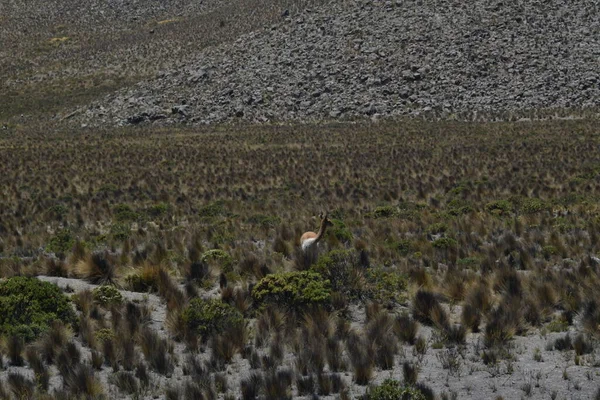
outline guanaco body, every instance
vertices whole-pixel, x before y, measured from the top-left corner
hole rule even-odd
[[[333,226],[332,222],[328,218],[328,213],[320,214],[321,222],[319,231],[317,233],[310,231],[304,233],[301,237],[301,246],[302,250],[306,253],[311,253],[316,254],[317,247],[318,243],[323,237],[328,226]]]

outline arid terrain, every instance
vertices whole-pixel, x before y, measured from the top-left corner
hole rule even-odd
[[[600,7],[596,1],[461,2],[448,0],[400,1],[95,1],[36,1],[0,3],[0,284],[0,398],[13,399],[504,399],[600,399]],[[301,238],[306,231],[323,232],[316,254],[302,251]]]
[[[599,313],[597,306],[598,275],[599,177],[599,132],[595,121],[560,121],[501,123],[405,122],[355,124],[144,129],[5,135],[0,142],[2,154],[1,276],[43,276],[43,280],[58,284],[76,303],[78,322],[23,344],[44,349],[54,340],[55,355],[42,364],[50,379],[46,386],[38,386],[30,365],[16,366],[10,340],[4,345],[4,387],[7,394],[17,384],[5,381],[12,372],[22,374],[38,392],[64,397],[69,393],[116,397],[218,398],[288,397],[359,398],[368,387],[391,377],[443,398],[591,398],[597,391]],[[191,324],[189,315],[194,299],[215,299],[244,321],[236,330],[204,330]],[[309,266],[298,248],[301,232],[318,228],[320,210],[328,210],[333,223],[322,242],[318,262]],[[74,343],[79,353],[70,369],[91,364],[88,378],[101,385],[92,390],[69,382],[60,355],[62,343]],[[122,295],[101,296],[91,290],[102,284],[114,285]],[[283,293],[266,283],[274,277],[292,279]],[[327,280],[318,291],[295,278]]]

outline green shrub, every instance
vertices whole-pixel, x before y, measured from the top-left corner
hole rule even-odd
[[[372,297],[379,302],[386,304],[393,303],[403,303],[406,299],[407,276],[394,271],[388,271],[381,268],[371,268],[367,273],[367,278],[369,282],[369,291]]]
[[[129,225],[124,223],[118,223],[111,225],[110,232],[111,235],[114,240],[119,241],[124,241],[128,239],[130,235],[131,231]]]
[[[75,239],[70,230],[68,229],[62,229],[55,234],[45,248],[46,251],[58,254],[63,254],[69,252],[75,243]]]
[[[448,208],[446,214],[450,216],[457,216],[467,214],[473,212],[474,208],[468,203],[462,200],[458,199],[452,199],[448,204]]]
[[[400,255],[404,257],[408,256],[412,251],[413,250],[413,246],[410,240],[404,239],[394,243],[394,246]]]
[[[243,323],[243,316],[236,308],[217,299],[211,299],[207,300],[195,297],[183,311],[182,318],[187,327],[205,337],[212,334],[225,332]]]
[[[370,388],[365,396],[365,400],[425,400],[425,396],[416,389],[409,386],[402,386],[397,380],[391,379],[385,379],[381,385]]]
[[[581,226],[576,225],[578,224],[573,224],[569,222],[566,218],[556,218],[555,223],[554,221],[553,227],[560,232],[564,234],[565,233],[579,229],[581,229]]]
[[[207,234],[207,240],[212,243],[215,247],[222,244],[235,242],[236,238],[235,228],[225,220],[221,220],[220,222],[211,222]]]
[[[551,245],[545,245],[547,246],[543,246],[542,251],[543,254],[546,259],[548,259],[553,256],[558,254],[558,250],[555,246]]]
[[[567,321],[563,318],[556,318],[546,325],[546,329],[550,332],[563,332],[568,330],[569,328],[568,321]]]
[[[60,221],[63,218],[68,214],[68,209],[65,205],[61,204],[57,204],[49,208],[46,212],[47,215],[52,218]]]
[[[0,335],[17,335],[28,341],[35,339],[39,334],[45,331],[53,320],[60,320],[67,325],[75,322],[76,316],[68,298],[62,294],[61,290],[57,286],[47,282],[43,282],[35,278],[19,277],[14,277],[0,283]]]
[[[116,336],[113,330],[109,328],[101,328],[96,331],[94,335],[96,339],[100,342],[110,341],[115,339],[117,337]]]
[[[477,266],[481,261],[479,258],[475,257],[465,257],[467,258],[462,258],[457,260],[457,265],[462,268],[471,268]]]
[[[470,182],[462,182],[453,188],[449,190],[447,194],[452,196],[456,196],[464,194],[469,192],[471,184]]]
[[[485,208],[488,212],[499,215],[505,215],[510,213],[513,209],[513,205],[510,201],[506,200],[496,200],[486,204]]]
[[[121,293],[115,287],[111,285],[103,285],[98,287],[93,290],[93,297],[96,302],[104,306],[108,306],[114,304],[121,304],[123,300]]]
[[[436,223],[429,225],[427,229],[427,233],[432,234],[437,234],[444,233],[448,231],[448,227],[445,223],[439,222],[441,223]]]
[[[149,216],[154,218],[163,216],[169,213],[169,212],[171,208],[169,204],[162,202],[147,208],[146,212]]]
[[[389,218],[394,217],[398,215],[398,210],[396,207],[392,206],[380,206],[375,208],[375,210],[369,215],[373,218]]]
[[[281,219],[276,216],[272,216],[261,214],[250,216],[247,220],[248,223],[259,226],[264,229],[272,228],[276,227],[281,223]]]
[[[457,246],[457,242],[455,239],[447,237],[442,237],[432,242],[433,247],[440,249],[448,249]]]
[[[227,216],[227,213],[224,207],[224,201],[216,201],[203,206],[199,211],[199,216],[203,218],[209,219],[214,218],[220,216]]]
[[[355,299],[361,297],[365,288],[362,279],[362,275],[358,266],[358,255],[349,250],[334,250],[321,256],[317,262],[311,269],[327,279],[328,279],[332,291],[342,293],[350,298]]]
[[[135,221],[139,218],[139,214],[133,211],[133,210],[129,205],[125,204],[119,204],[113,207],[113,215],[114,219],[118,222],[124,222]]]
[[[118,186],[115,185],[110,183],[106,183],[108,184],[103,184],[97,191],[97,193],[101,193],[109,195],[112,195],[118,192],[119,190]]]
[[[398,204],[398,209],[395,216],[402,219],[414,220],[418,219],[422,212],[427,206],[426,204],[416,203],[405,201],[400,201]]]
[[[255,301],[259,304],[265,304],[265,303],[282,305],[292,309],[298,309],[310,305],[318,305],[330,303],[331,289],[330,281],[317,272],[311,271],[296,271],[286,273],[270,274],[261,279],[253,289],[252,294]]]
[[[331,219],[333,226],[329,230],[330,234],[334,236],[341,242],[349,242],[352,240],[353,236],[350,230],[348,229],[343,221],[338,219]]]
[[[201,261],[205,263],[209,263],[213,262],[219,265],[224,272],[230,272],[232,268],[233,264],[233,260],[231,256],[223,250],[219,249],[212,249],[203,253],[201,257]]]
[[[536,198],[525,198],[520,201],[519,208],[522,213],[527,214],[532,214],[547,210],[550,207],[547,203],[540,199]]]

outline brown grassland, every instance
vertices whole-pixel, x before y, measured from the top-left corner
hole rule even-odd
[[[443,390],[423,377],[425,354],[433,354],[447,375],[461,374],[461,366],[479,364],[493,376],[511,374],[511,365],[520,357],[511,344],[517,337],[542,336],[548,345],[534,352],[535,362],[563,350],[565,365],[597,368],[600,329],[600,131],[596,120],[576,120],[498,123],[429,122],[409,121],[307,125],[224,126],[200,128],[149,128],[0,134],[0,277],[45,275],[81,279],[95,285],[113,285],[121,291],[156,294],[166,306],[165,331],[153,330],[147,307],[112,292],[81,291],[73,296],[78,318],[71,327],[56,322],[34,340],[22,342],[15,334],[2,343],[3,369],[24,364],[36,372],[34,376],[11,371],[0,387],[0,397],[31,398],[100,398],[109,394],[141,398],[154,394],[168,398],[290,398],[299,396],[384,399],[372,384],[394,368],[402,370],[402,383],[414,398],[457,398],[459,389],[450,385]],[[318,229],[318,213],[327,209],[333,223],[321,245],[319,261],[311,265],[298,250],[302,232]],[[548,398],[564,397],[574,388],[564,367],[564,385],[546,393]],[[533,377],[516,390],[523,398],[541,392]],[[588,396],[597,395],[592,371],[588,382],[577,382]],[[233,377],[230,364],[247,363],[247,373]],[[179,377],[179,381],[156,384],[153,376]],[[97,377],[103,369],[115,372],[107,382]],[[492,396],[513,398],[501,389]]]

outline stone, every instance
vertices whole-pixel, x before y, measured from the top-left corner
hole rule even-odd
[[[187,115],[187,114],[189,107],[188,105],[185,105],[181,104],[183,105],[178,105],[172,106],[171,111],[172,114]]]

